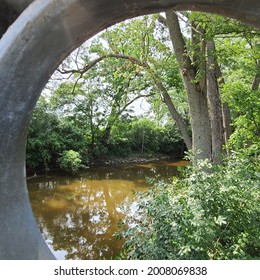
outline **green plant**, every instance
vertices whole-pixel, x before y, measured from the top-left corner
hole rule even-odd
[[[68,150],[70,151],[64,151],[59,159],[59,162],[60,168],[68,172],[75,173],[78,171],[81,165],[81,160],[80,155],[79,153],[72,150]]]
[[[116,236],[126,238],[124,249],[127,251],[127,258],[132,259],[260,259],[260,211],[259,202],[260,196],[258,159],[239,155],[234,153],[223,165],[213,165],[206,161],[199,161],[197,165],[188,167],[184,172],[184,178],[175,179],[171,185],[159,180],[153,183],[153,187],[146,193],[138,194],[139,198],[138,209],[134,215],[129,215]]]

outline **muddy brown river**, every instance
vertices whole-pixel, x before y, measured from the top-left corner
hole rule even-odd
[[[123,211],[126,205],[130,205],[132,211],[135,211],[136,203],[133,195],[133,191],[145,191],[149,188],[146,178],[152,178],[158,175],[168,180],[177,174],[177,167],[187,165],[186,161],[160,161],[141,164],[128,164],[113,166],[100,166],[91,168],[76,176],[70,176],[56,173],[29,179],[28,186],[31,203],[36,220],[44,238],[57,259],[80,259],[85,260],[110,259],[114,259],[118,256],[122,246],[122,240],[115,239],[113,235],[118,229],[117,224],[119,220],[124,218]]]

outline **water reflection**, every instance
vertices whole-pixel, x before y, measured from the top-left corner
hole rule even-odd
[[[158,175],[169,178],[176,174],[176,166],[187,164],[182,161],[180,162],[166,162],[143,164],[136,164],[119,166],[94,168],[77,177],[67,177],[63,175],[50,175],[29,180],[28,185],[29,193],[33,211],[40,229],[45,239],[58,259],[114,259],[119,253],[123,241],[117,240],[112,236],[117,229],[117,224],[118,220],[124,217],[122,212],[124,206],[129,203],[134,207],[133,191],[143,191],[147,189],[145,177],[153,177]]]

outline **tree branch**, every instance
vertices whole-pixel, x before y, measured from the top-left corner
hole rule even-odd
[[[165,17],[163,17],[160,13],[158,16],[158,21],[163,25],[166,27],[167,27],[167,22]]]
[[[107,59],[108,58],[125,59],[130,61],[133,63],[142,67],[145,67],[145,63],[144,63],[137,59],[131,56],[124,55],[118,54],[107,54],[102,56],[88,63],[87,65],[80,69],[61,70],[61,69],[58,68],[57,71],[62,74],[71,74],[75,73],[82,74],[82,75],[92,68],[97,64],[103,60]]]

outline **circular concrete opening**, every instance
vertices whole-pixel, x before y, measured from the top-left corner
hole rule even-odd
[[[51,75],[63,59],[73,50],[86,40],[105,28],[125,19],[140,15],[163,11],[168,8],[173,8],[177,10],[197,10],[209,12],[215,12],[225,15],[243,19],[244,21],[260,27],[260,5],[258,0],[244,1],[221,1],[201,0],[190,1],[162,0],[158,1],[144,0],[140,1],[128,0],[91,0],[87,1],[77,0],[47,1],[36,0],[19,16],[0,41],[0,83],[1,87],[0,112],[0,175],[0,218],[1,222],[0,233],[0,259],[49,259],[53,257],[41,236],[33,217],[29,201],[25,178],[25,155],[26,135],[29,121],[34,107],[41,92]],[[17,2],[5,0],[10,4]]]

